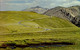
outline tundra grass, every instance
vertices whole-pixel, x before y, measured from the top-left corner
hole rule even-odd
[[[58,32],[58,30],[55,31],[53,30],[45,32],[40,32],[28,33],[24,33],[20,34],[22,33],[18,34],[12,34],[14,35],[10,34],[6,35],[1,35],[0,38],[1,40],[0,41],[8,41],[6,42],[12,43],[9,41],[11,41],[17,44],[21,44],[24,45],[29,43],[33,43],[33,44],[47,42],[49,43],[54,42],[69,42],[74,43],[76,44],[71,46],[57,47],[48,47],[44,48],[44,47],[37,48],[33,48],[33,49],[37,49],[38,50],[39,49],[44,50],[45,49],[47,50],[50,49],[48,50],[53,49],[59,49],[60,47],[60,50],[62,49],[63,50],[68,50],[66,49],[71,50],[69,49],[73,50],[77,50],[80,49],[79,47],[80,47],[79,43],[80,45],[80,29],[74,31],[74,29],[70,31],[63,31],[63,28],[61,31],[61,28]],[[27,47],[29,48],[24,48],[24,50],[28,49],[31,50],[32,48]],[[19,49],[21,48],[16,48],[16,50]],[[65,30],[66,30],[66,29],[65,28]],[[21,38],[22,37],[24,38]],[[5,40],[3,40],[3,39],[4,39]],[[33,39],[34,39],[34,40],[33,41]],[[25,42],[24,43],[24,41],[25,41]]]
[[[32,12],[16,11],[0,11],[0,24],[1,22],[0,27],[0,45],[2,45],[4,43],[14,43],[23,45],[28,44],[44,43],[47,42],[47,43],[58,42],[69,42],[74,43],[76,44],[71,46],[55,47],[45,47],[33,48],[27,47],[22,50],[78,50],[80,49],[79,47],[80,47],[79,43],[80,45],[80,28],[77,27],[68,21],[57,17],[52,17],[52,18],[48,16],[39,14]],[[23,49],[21,48],[17,48],[15,49],[14,50],[21,50]],[[0,49],[1,50],[7,50],[5,49]],[[8,48],[8,50],[10,49],[11,50],[12,50],[12,49]]]
[[[40,32],[45,31],[45,29],[59,28],[72,27],[77,27],[68,21],[60,18],[54,17],[51,18],[51,17],[44,15],[39,14],[32,12],[16,11],[0,11],[0,26],[1,28],[4,27],[2,30],[4,30],[3,34],[6,33],[20,33],[31,32],[31,31],[33,32],[38,31],[38,32],[42,31]]]

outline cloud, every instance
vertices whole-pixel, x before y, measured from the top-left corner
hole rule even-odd
[[[63,5],[60,6],[68,7],[69,6],[80,5],[80,1],[73,1],[69,3],[65,3],[67,4],[64,3]]]
[[[0,0],[0,5],[1,3],[0,8],[1,6],[0,10],[4,11],[9,10],[15,11],[13,10],[18,11],[23,10],[23,9],[32,7],[39,6],[46,8],[52,8],[58,6],[62,6],[66,7],[76,5],[80,5],[80,1],[78,0]]]

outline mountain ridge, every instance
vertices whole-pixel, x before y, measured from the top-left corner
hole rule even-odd
[[[42,14],[49,9],[45,8],[43,8],[39,6],[35,6],[37,7],[33,7],[26,9],[22,10],[25,11],[32,11],[37,13]]]
[[[76,6],[66,7],[68,8],[64,7],[59,7],[61,6],[57,7],[47,10],[45,13],[42,14],[50,16],[54,16],[66,19],[73,23],[73,24],[78,25],[80,26],[80,17],[79,19],[80,15],[79,16],[80,12],[80,6]],[[75,20],[74,21],[74,19],[75,19]]]

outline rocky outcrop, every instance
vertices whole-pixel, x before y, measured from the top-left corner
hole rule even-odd
[[[42,14],[49,9],[45,8],[43,8],[39,6],[35,6],[37,7],[33,7],[23,10],[24,11],[32,11],[37,13]]]
[[[69,21],[78,26],[80,26],[80,14],[79,16],[80,12],[80,6],[74,6],[66,8],[64,7],[59,7],[61,6],[57,7],[56,7],[49,10],[42,14],[45,14],[43,15],[54,16],[59,17],[65,19],[69,20]]]
[[[74,17],[72,21],[71,22],[77,26],[80,27],[80,17]]]

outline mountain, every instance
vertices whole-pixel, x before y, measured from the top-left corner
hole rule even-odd
[[[35,6],[37,7],[33,7],[26,9],[22,10],[25,11],[31,11],[41,14],[48,10],[47,8],[43,8],[39,6]]]
[[[42,14],[50,16],[54,16],[66,19],[70,21],[74,24],[80,26],[80,6],[76,6],[66,7],[68,8],[64,7],[59,7],[61,6],[50,9],[44,13]],[[75,19],[75,20],[74,21],[74,19]]]

